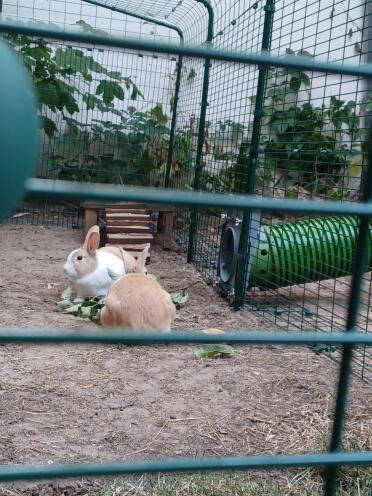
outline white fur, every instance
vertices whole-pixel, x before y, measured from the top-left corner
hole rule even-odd
[[[69,279],[74,280],[78,277],[78,275],[76,271],[72,262],[73,255],[79,250],[73,250],[69,255],[63,267],[66,274],[69,278]]]
[[[108,269],[120,276],[125,275],[125,269],[123,261],[116,256],[103,250],[97,250],[96,254],[97,258],[97,267],[92,273],[80,278],[76,272],[71,261],[74,253],[78,250],[76,250],[70,254],[64,267],[67,275],[73,283],[77,294],[76,301],[81,301],[81,299],[90,297],[105,297],[107,294],[114,281],[108,274]]]

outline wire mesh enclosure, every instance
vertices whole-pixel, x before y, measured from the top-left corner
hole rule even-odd
[[[3,34],[11,46],[20,53],[33,78],[38,93],[43,126],[40,156],[36,177],[98,183],[170,187],[174,189],[224,193],[254,193],[263,198],[319,199],[352,202],[359,200],[366,162],[366,118],[372,107],[369,89],[359,77],[287,68],[277,68],[106,46],[95,43],[74,43],[37,37]],[[261,316],[281,329],[332,332],[345,328],[351,269],[358,229],[357,223],[345,218],[307,215],[249,214],[235,209],[177,209],[173,235],[200,272],[236,306]],[[291,56],[299,60],[358,63],[369,59],[367,2],[340,0],[318,1],[312,0],[290,1],[278,0],[201,2],[192,0],[159,2],[127,1],[61,1],[3,0],[2,18],[36,24],[50,23],[98,36],[114,35],[168,43]],[[45,222],[76,227],[81,226],[81,208],[76,203],[54,207],[44,203],[20,208],[11,218],[11,222]],[[365,273],[358,328],[370,333],[371,272]],[[372,358],[369,351],[363,347],[354,354],[354,371],[366,380],[372,380]],[[330,346],[325,351],[337,359],[338,350]]]
[[[369,381],[372,377],[369,301],[371,293],[372,146],[367,136],[371,108],[370,87],[360,77],[372,78],[372,67],[359,68],[360,62],[370,61],[370,2],[303,0],[293,2],[266,0],[253,2],[192,0],[172,1],[6,1],[2,1],[2,36],[26,66],[37,93],[42,139],[36,177],[24,184],[29,203],[21,205],[11,219],[80,227],[80,202],[84,200],[157,202],[179,206],[173,233],[188,259],[235,307],[267,318],[271,328],[301,332],[269,334],[242,332],[210,337],[199,333],[181,333],[169,336],[115,333],[83,333],[2,330],[0,342],[152,344],[156,343],[223,342],[249,344],[309,344],[335,358],[342,352],[339,384],[329,453],[316,454],[120,463],[116,464],[30,467],[0,467],[1,481],[90,475],[106,475],[168,471],[305,467],[327,467],[325,495],[335,494],[338,467],[343,464],[371,464],[371,453],[340,453],[350,370]],[[11,62],[31,129],[22,128],[25,150],[19,147],[19,164],[10,176],[15,195],[1,182],[0,215],[8,213],[26,178],[33,157],[24,157],[28,149],[34,154],[32,136],[36,129],[25,76],[1,43],[0,55]],[[17,116],[7,110],[12,131],[22,105],[18,101]],[[4,145],[0,155],[13,163]],[[347,60],[352,67],[330,64]],[[13,25],[12,21],[27,21],[27,25]],[[131,185],[152,187],[132,190]],[[53,204],[49,198],[68,203]]]

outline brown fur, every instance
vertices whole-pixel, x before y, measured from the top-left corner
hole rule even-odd
[[[101,322],[104,327],[121,328],[129,330],[156,331],[168,332],[176,315],[175,307],[169,294],[163,289],[159,283],[142,273],[128,274],[117,281],[111,288],[107,296],[105,306],[102,310],[101,315]],[[144,267],[149,247],[148,246],[140,255],[136,264],[136,269],[138,273]]]

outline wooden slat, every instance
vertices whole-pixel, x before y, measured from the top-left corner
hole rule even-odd
[[[137,244],[148,243],[153,241],[153,235],[149,233],[145,234],[125,234],[122,233],[118,234],[107,234],[107,240],[109,244]]]
[[[106,225],[109,226],[131,226],[129,225],[136,226],[149,226],[150,224],[148,220],[143,220],[129,219],[131,220],[123,219],[113,219],[109,218],[111,219],[107,219]]]
[[[127,209],[121,208],[115,209],[107,208],[106,211],[106,215],[109,214],[126,214],[143,215],[147,214],[146,210],[144,209]]]
[[[109,233],[143,233],[145,234],[150,232],[150,229],[148,225],[106,225],[106,232]]]
[[[151,204],[147,204],[130,202],[126,203],[120,202],[116,203],[96,202],[87,201],[83,203],[84,208],[100,209],[111,208],[119,208],[124,206],[128,208],[140,208],[148,210],[156,211],[173,212],[176,210],[176,207],[167,205]]]
[[[117,219],[136,220],[149,220],[150,216],[147,214],[126,213],[108,213],[110,214],[106,214],[106,216],[107,220],[112,219]]]
[[[109,209],[141,209],[146,210],[147,206],[145,204],[139,203],[112,203],[105,205],[106,210]]]

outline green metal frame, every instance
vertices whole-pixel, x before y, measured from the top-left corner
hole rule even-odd
[[[122,48],[167,54],[181,55],[201,59],[206,59],[256,65],[267,67],[277,67],[307,71],[321,72],[331,74],[358,76],[364,78],[372,78],[372,64],[354,65],[329,62],[313,61],[309,59],[290,56],[276,57],[269,54],[218,50],[210,46],[199,46],[173,45],[159,42],[155,43],[146,41],[115,37],[107,37],[90,33],[70,32],[40,27],[34,27],[20,23],[14,23],[0,22],[0,31],[5,33],[22,34],[32,36],[40,36],[48,38],[80,43],[96,44],[108,47]]]
[[[364,204],[356,203],[347,203],[341,204],[335,201],[312,201],[304,200],[300,202],[296,200],[287,199],[283,202],[272,198],[262,198],[249,195],[229,195],[213,193],[195,193],[169,189],[136,187],[125,187],[114,185],[108,185],[88,183],[72,183],[68,181],[41,179],[28,179],[25,185],[25,195],[29,197],[40,197],[48,199],[64,199],[62,198],[101,201],[121,201],[125,197],[125,201],[138,202],[189,207],[194,206],[200,206],[206,208],[221,208],[245,210],[260,210],[264,212],[277,212],[315,214],[345,215],[366,218],[372,217],[372,201]]]
[[[359,234],[356,249],[356,256],[354,260],[354,269],[352,277],[349,303],[346,327],[346,333],[350,333],[357,327],[358,313],[361,299],[355,296],[361,294],[363,274],[367,266],[367,259],[366,255],[368,250],[369,236],[369,218],[361,218],[360,223]],[[344,344],[342,356],[335,414],[330,447],[330,452],[335,453],[339,452],[342,446],[342,435],[346,411],[347,401],[347,396],[351,371],[353,344]],[[365,179],[362,202],[367,203],[372,200],[372,128],[369,135],[368,163],[367,176]],[[333,467],[329,470],[326,483],[325,494],[330,495],[334,494],[336,486],[338,467]]]
[[[148,334],[129,334],[108,331],[104,333],[60,331],[31,331],[4,329],[0,330],[0,343],[17,342],[57,343],[66,342],[85,343],[90,342],[136,344],[148,345],[158,343],[220,342],[248,344],[262,344],[277,343],[303,345],[311,343],[340,343],[343,348],[331,443],[329,452],[300,455],[229,457],[194,459],[153,460],[141,462],[39,466],[14,466],[0,467],[0,481],[64,477],[98,476],[138,473],[234,469],[238,470],[316,466],[327,467],[325,496],[334,496],[339,467],[343,465],[372,465],[372,452],[358,453],[340,453],[343,431],[353,347],[362,344],[372,347],[372,335],[357,332],[357,320],[361,290],[362,275],[365,269],[369,226],[369,220],[372,216],[372,139],[369,140],[368,171],[363,195],[360,203],[353,204],[349,203],[268,199],[257,198],[251,195],[227,195],[140,188],[132,188],[29,179],[25,185],[26,195],[48,198],[137,201],[198,207],[214,207],[235,208],[248,212],[252,210],[352,215],[360,217],[360,226],[355,257],[346,328],[346,332],[320,335],[312,333],[301,334],[252,332],[230,332],[222,336],[209,336],[193,333],[177,333],[168,335]],[[278,58],[265,54],[236,53],[219,51],[206,47],[173,46],[98,36],[85,33],[69,33],[21,25],[0,23],[0,31],[72,41],[95,43],[102,45],[192,56],[212,60],[221,60],[268,66],[299,68],[312,71],[355,75],[372,79],[372,65],[351,66],[294,59],[290,57]]]
[[[177,119],[177,109],[178,105],[182,71],[183,58],[184,57],[180,56],[177,63],[176,75],[175,90],[174,96],[172,116],[170,134],[168,151],[167,158],[166,171],[164,183],[165,188],[168,188],[170,184],[170,179],[172,163],[173,159],[174,147],[175,134]]]
[[[320,454],[296,455],[260,456],[207,458],[150,460],[148,461],[115,463],[60,465],[38,466],[26,465],[20,466],[0,467],[0,481],[12,481],[65,478],[95,476],[115,476],[133,474],[208,471],[234,470],[281,469],[300,467],[330,467],[348,465],[370,465],[372,461],[372,455],[368,453],[342,453],[328,454],[318,453]]]
[[[208,103],[209,78],[211,65],[211,61],[209,57],[205,58],[202,92],[199,124],[196,155],[194,180],[193,187],[194,191],[199,191],[200,187],[200,180],[203,167],[202,159],[205,133],[206,116]],[[192,263],[194,256],[194,251],[197,229],[197,208],[192,208],[190,214],[189,237],[188,241],[187,262]],[[214,34],[213,28],[214,24],[214,12],[209,0],[196,0],[200,3],[204,5],[208,13],[208,23],[206,43],[205,44],[207,48],[211,47]]]
[[[184,37],[183,32],[179,27],[173,24],[165,22],[153,17],[144,15],[137,13],[125,8],[105,4],[97,0],[82,0],[83,2],[88,3],[92,5],[100,7],[129,16],[135,18],[159,25],[170,29],[176,31],[180,37],[180,40],[183,40]]]
[[[259,71],[258,78],[256,98],[251,142],[247,159],[247,167],[246,182],[244,190],[249,194],[253,194],[255,185],[256,166],[259,153],[260,135],[264,103],[265,99],[265,93],[268,69],[267,67],[261,67]],[[248,244],[250,229],[250,213],[246,211],[243,214],[241,233],[239,243],[236,271],[234,306],[236,310],[243,306],[246,286],[246,276],[249,256],[248,249]],[[263,53],[269,53],[270,49],[272,29],[275,7],[275,0],[267,0],[265,7],[264,6],[265,13],[262,42],[261,48]]]

